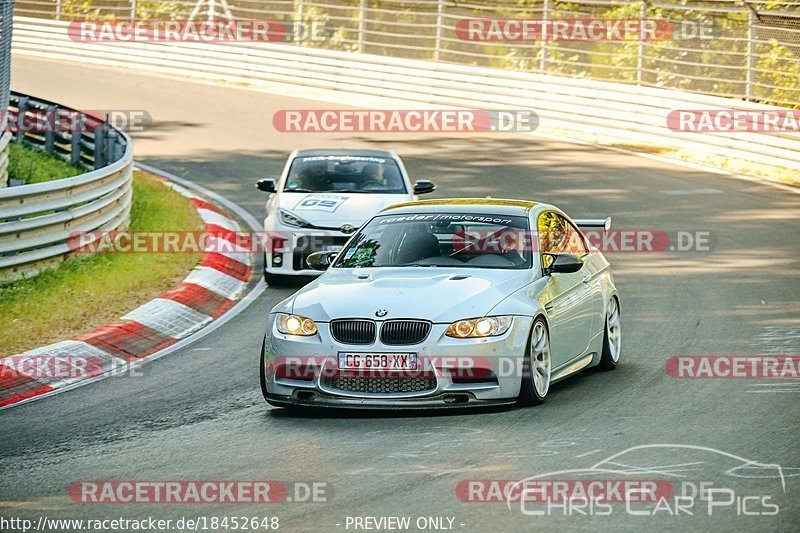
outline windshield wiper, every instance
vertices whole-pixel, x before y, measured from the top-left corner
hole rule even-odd
[[[297,192],[306,193],[323,192],[327,192],[325,191],[315,191],[310,189],[302,188],[293,188],[289,189],[284,189],[283,193],[284,192]]]

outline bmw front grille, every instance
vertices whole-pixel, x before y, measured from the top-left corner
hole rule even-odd
[[[375,321],[363,319],[343,319],[331,321],[330,325],[331,333],[334,339],[344,344],[368,345],[374,342],[376,331]]]
[[[383,344],[390,345],[411,345],[418,344],[424,341],[430,333],[432,325],[431,322],[420,320],[388,320],[381,326],[380,337]]]
[[[385,321],[380,328],[380,339],[383,344],[396,346],[413,345],[423,342],[429,336],[433,323],[422,320],[409,320],[397,319]],[[376,331],[376,322],[366,319],[339,319],[330,322],[331,333],[334,339],[344,344],[366,345],[371,344],[375,341]]]

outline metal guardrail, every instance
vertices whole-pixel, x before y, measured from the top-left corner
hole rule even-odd
[[[15,54],[139,69],[208,80],[248,84],[291,92],[302,86],[312,89],[390,99],[406,105],[493,109],[533,109],[539,114],[540,127],[571,130],[609,137],[635,140],[800,170],[800,133],[706,133],[674,132],[667,127],[667,115],[675,109],[708,109],[779,110],[783,108],[699,94],[631,85],[444,63],[267,43],[243,43],[137,42],[94,43],[76,42],[67,37],[66,22],[16,17],[13,50]]]
[[[379,0],[128,0],[16,0],[15,15],[64,20],[184,19],[189,18],[220,19],[229,18],[278,20],[289,26],[296,21],[325,23],[324,39],[314,42],[292,32],[299,45],[396,57],[420,59],[617,82],[707,94],[785,106],[800,106],[800,5],[797,1],[749,0]],[[579,19],[646,19],[666,21],[677,31],[660,39],[636,41],[591,41],[546,39],[518,41],[468,41],[458,31],[459,23],[465,19],[517,19],[536,20]]]
[[[132,198],[133,146],[131,139],[122,131],[103,123],[97,131],[55,131],[46,125],[37,128],[34,123],[52,115],[43,115],[36,112],[43,110],[81,116],[89,123],[92,119],[77,111],[49,102],[18,94],[11,94],[10,122],[20,124],[20,113],[30,121],[29,127],[13,129],[18,141],[46,151],[91,170],[81,175],[41,183],[0,188],[0,279],[12,279],[36,273],[65,259],[72,250],[70,240],[78,234],[95,231],[123,229],[128,223]],[[5,133],[4,139],[9,139],[12,135]]]

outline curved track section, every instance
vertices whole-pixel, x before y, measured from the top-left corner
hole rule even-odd
[[[139,159],[205,186],[261,216],[263,199],[252,188],[256,178],[277,176],[290,149],[311,146],[389,147],[402,155],[413,177],[436,179],[440,195],[538,198],[557,204],[576,217],[613,216],[616,228],[710,231],[712,251],[609,254],[620,290],[625,343],[622,363],[614,373],[587,372],[553,388],[543,407],[439,416],[297,414],[268,408],[261,398],[256,367],[267,311],[295,288],[268,289],[251,307],[202,340],[144,367],[142,375],[109,380],[0,413],[0,486],[2,515],[86,518],[107,516],[176,518],[188,515],[280,516],[282,530],[346,531],[347,516],[453,516],[453,528],[467,531],[541,529],[659,529],[792,530],[799,520],[798,386],[737,379],[686,380],[668,376],[665,361],[673,355],[800,354],[799,197],[782,190],[591,147],[520,136],[395,136],[353,138],[342,135],[276,134],[270,120],[277,109],[320,109],[328,105],[262,93],[65,64],[18,59],[15,63],[15,88],[90,109],[146,109],[157,123],[136,138]],[[580,470],[614,463],[679,482],[685,478],[772,496],[781,509],[774,517],[745,516],[730,508],[708,515],[704,507],[678,519],[664,512],[648,519],[618,510],[609,516],[591,518],[561,511],[545,517],[524,515],[516,505],[463,503],[455,491],[460,481],[471,479],[520,479],[552,472]],[[71,482],[85,480],[248,479],[326,481],[333,490],[328,504],[283,503],[271,506],[77,506],[65,495]],[[742,460],[781,465],[785,483],[773,476],[741,467]]]

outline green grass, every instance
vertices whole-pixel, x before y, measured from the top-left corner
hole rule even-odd
[[[57,267],[30,278],[0,284],[0,357],[6,356],[68,338],[113,321],[138,306],[156,297],[178,284],[199,261],[201,254],[172,253],[160,254],[105,253],[91,256],[73,256]],[[202,222],[192,204],[185,198],[167,187],[150,175],[137,172],[134,177],[133,187],[134,191],[130,231],[192,231],[202,229]]]
[[[40,183],[75,176],[87,171],[83,168],[71,164],[55,156],[36,148],[30,147],[18,142],[12,142],[9,146],[9,162],[8,167],[9,179],[16,179],[28,184]]]

